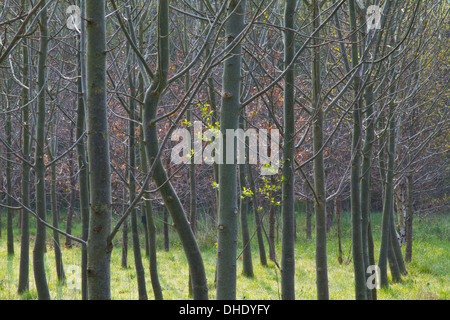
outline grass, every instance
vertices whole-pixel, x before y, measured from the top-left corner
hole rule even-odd
[[[416,217],[414,221],[413,261],[407,264],[408,274],[401,283],[391,283],[389,289],[378,290],[378,300],[410,300],[441,299],[448,300],[450,296],[450,215],[441,214],[422,218]],[[156,218],[159,233],[157,239],[159,276],[165,299],[190,299],[188,292],[188,269],[186,259],[175,231],[170,229],[170,252],[163,251],[162,224],[161,219]],[[338,264],[338,245],[336,224],[328,233],[328,270],[330,299],[354,299],[353,265],[351,261],[351,241],[350,214],[343,214],[341,220],[343,256],[344,260],[342,264]],[[238,260],[237,299],[263,300],[280,299],[280,272],[274,263],[270,261],[268,267],[261,267],[255,237],[253,241],[253,256],[254,278],[246,278],[241,273],[243,260]],[[30,291],[19,296],[17,289],[20,249],[19,230],[15,229],[15,255],[8,258],[6,250],[6,232],[4,227],[0,241],[0,259],[5,262],[0,264],[0,299],[6,300],[37,299],[34,281],[31,256],[34,243],[34,221],[31,228],[30,267]],[[305,214],[297,214],[296,273],[296,299],[316,299],[314,243],[314,231],[311,241],[305,238]],[[113,299],[138,299],[138,294],[131,241],[128,253],[128,268],[121,268],[121,236],[115,238],[111,261],[111,287]],[[209,298],[215,299],[214,277],[216,256],[216,235],[204,218],[200,215],[198,240],[203,256],[209,287]],[[52,240],[52,233],[48,230],[46,261],[48,281],[52,299],[81,299],[80,291],[72,288],[66,283],[61,283],[57,281]],[[68,277],[75,280],[76,274],[69,273],[80,266],[80,247],[76,245],[71,249],[62,248],[65,269]],[[379,228],[381,221],[381,214],[373,214],[372,217],[377,261],[380,242]],[[144,266],[146,270],[147,288],[149,299],[153,298],[148,268],[148,261],[143,248]],[[75,217],[73,233],[79,236],[80,232],[79,221]],[[282,254],[279,242],[276,246],[277,258]],[[4,213],[2,225],[6,226],[6,218]],[[64,243],[62,236],[59,240]],[[142,235],[142,248],[144,239]]]

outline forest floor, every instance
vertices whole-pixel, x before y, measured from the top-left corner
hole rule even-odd
[[[389,289],[377,290],[378,300],[401,300],[450,299],[450,214],[437,214],[421,218],[416,216],[414,220],[413,251],[412,261],[406,264],[408,275],[402,277],[402,283],[391,283]],[[175,231],[170,228],[170,250],[166,253],[163,248],[162,219],[157,217],[158,270],[164,298],[169,300],[190,299],[188,292],[188,269],[186,259]],[[338,246],[337,227],[335,223],[328,234],[328,271],[330,299],[354,299],[354,284],[351,245],[350,214],[344,213],[341,218],[343,264],[338,263]],[[267,267],[261,267],[255,236],[252,241],[254,278],[247,278],[242,275],[242,260],[238,259],[237,299],[266,300],[280,298],[280,272],[275,263],[270,260]],[[37,299],[34,281],[31,256],[34,243],[34,220],[31,224],[30,270],[30,291],[21,295],[17,294],[20,248],[20,232],[15,228],[15,255],[8,258],[6,248],[6,214],[2,214],[2,235],[0,239],[0,275],[0,300]],[[314,244],[314,229],[311,240],[305,237],[305,214],[297,214],[296,270],[296,299],[316,299]],[[122,247],[121,236],[116,237],[111,262],[111,281],[112,299],[138,299],[138,293],[133,253],[131,247],[131,234],[129,234],[128,268],[121,268]],[[209,285],[209,295],[212,300],[215,296],[214,279],[216,255],[216,235],[204,218],[200,215],[198,238],[204,261]],[[52,299],[72,300],[81,298],[80,289],[57,281],[52,236],[52,232],[48,231],[46,260],[47,278]],[[81,258],[79,245],[74,245],[72,249],[63,248],[62,253],[67,277],[72,281],[77,279]],[[373,232],[375,244],[375,257],[377,261],[380,242],[380,233],[381,213],[372,214]],[[141,242],[149,299],[153,298],[152,289],[148,269],[149,264],[144,249],[144,236],[142,235]],[[74,221],[73,234],[79,236],[80,232],[79,219],[75,216]],[[277,259],[281,257],[281,235],[276,246]],[[63,245],[65,239],[61,237],[60,240]],[[249,220],[254,220],[252,215]]]

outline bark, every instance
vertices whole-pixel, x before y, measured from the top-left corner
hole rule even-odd
[[[71,234],[72,232],[72,222],[74,213],[75,193],[75,183],[76,185],[75,177],[73,171],[74,165],[73,161],[72,152],[70,152],[69,159],[69,164],[70,186],[70,190],[69,205],[66,220],[66,233]],[[65,244],[66,248],[72,248],[72,242],[71,238],[67,237],[66,236]],[[71,143],[73,140],[73,131],[71,127],[70,139]]]
[[[57,197],[56,188],[56,178],[57,180],[56,171],[56,165],[55,163],[51,165],[51,177],[50,198],[51,202],[52,222],[54,227],[57,228],[59,227],[59,217]],[[59,233],[53,229],[53,238],[55,258],[55,262],[58,280],[62,281],[66,278],[65,275],[62,257],[61,245],[60,244]],[[50,151],[50,159],[52,159],[56,154],[57,147],[57,143],[58,142],[54,141],[49,148],[53,150]],[[56,136],[54,131],[53,137]],[[53,130],[53,123],[52,125],[52,132]],[[70,232],[66,232],[70,234]]]
[[[233,150],[227,150],[227,143],[228,145],[226,130],[231,128],[234,132],[239,127],[241,72],[241,45],[231,45],[244,28],[246,0],[231,0],[228,9],[229,15],[225,26],[226,44],[231,46],[230,56],[224,61],[223,80],[222,110],[220,120],[220,129],[222,134],[225,153],[234,152],[232,165],[227,163],[226,159],[223,159],[224,164],[219,164],[219,207],[218,236],[217,279],[216,299],[221,300],[232,300],[236,299],[236,257],[238,226],[237,225],[238,214],[237,199],[237,175],[236,152],[236,143]]]
[[[412,197],[413,187],[413,178],[411,172],[407,177],[407,197],[406,230],[406,238],[405,261],[410,263],[412,259],[412,247],[413,243],[412,239],[413,229],[413,201]]]
[[[79,77],[77,81],[78,92],[77,107],[76,138],[78,142],[76,147],[78,168],[79,200],[80,213],[81,217],[82,231],[81,238],[86,241],[88,239],[89,225],[89,186],[87,165],[88,166],[84,139],[80,139],[85,130],[85,106],[82,82],[83,75],[81,72],[81,68],[79,68]],[[87,301],[87,249],[84,244],[81,249],[81,283],[82,299]],[[79,60],[81,63],[81,59],[79,56]]]
[[[44,160],[45,138],[46,110],[46,92],[45,88],[47,84],[46,67],[48,41],[47,16],[47,8],[43,8],[40,17],[40,43],[38,65],[38,86],[37,109],[35,165],[36,193],[36,214],[44,221],[46,217],[46,201],[45,178],[45,165]],[[36,221],[36,232],[35,245],[33,251],[33,265],[36,288],[39,300],[50,300],[50,295],[47,283],[45,268],[46,232],[46,227],[41,221]]]
[[[128,172],[129,194],[129,203],[131,203],[136,196],[136,185],[135,181],[136,171],[136,160],[135,129],[136,105],[134,97],[136,96],[136,86],[134,70],[132,68],[129,61],[127,63],[127,67],[129,75],[130,94],[129,105],[129,117],[130,119],[128,123],[129,129],[129,167]],[[137,216],[137,210],[133,208],[130,215],[133,246],[134,260],[136,272],[136,277],[138,286],[139,298],[141,300],[148,300],[145,281],[145,273],[142,261],[141,250],[139,238]]]
[[[26,210],[22,210],[21,235],[21,246],[19,272],[18,292],[19,294],[28,291],[29,287],[29,239],[30,233],[29,214]],[[22,146],[23,156],[26,160],[30,160],[30,143],[29,108],[28,104],[29,100],[29,91],[27,88],[23,88],[22,95],[22,102],[23,106],[22,111],[22,136],[23,142]],[[22,163],[22,203],[29,208],[30,190],[30,166],[25,162]],[[23,46],[23,65],[22,72],[23,78],[22,82],[27,87],[29,87],[29,76],[28,67],[29,59],[27,43],[25,42]]]
[[[7,206],[8,204],[7,213],[7,252],[8,256],[14,256],[14,244],[13,221],[14,211],[12,208],[13,204],[13,200],[11,196],[12,194],[12,166],[11,168],[12,155],[9,151],[6,154],[6,177],[7,199]],[[12,144],[11,129],[12,128],[11,123],[11,115],[9,112],[6,117],[5,131],[7,143],[10,145]]]
[[[246,163],[242,164],[239,164],[239,178],[241,194],[240,205],[240,220],[241,224],[242,244],[242,253],[243,269],[242,274],[247,277],[254,277],[252,258],[252,251],[251,240],[248,222],[248,214],[249,198],[245,195],[243,195],[243,189],[248,190],[246,167]],[[244,117],[240,117],[240,127],[245,131]],[[246,161],[248,161],[248,147],[246,144]],[[243,111],[243,116],[245,113]]]
[[[295,180],[294,169],[295,127],[294,108],[295,101],[294,78],[294,66],[287,68],[293,61],[295,52],[295,33],[291,30],[284,30],[284,60],[286,72],[284,84],[284,133],[282,181],[282,227],[283,231],[282,236],[281,273],[281,298],[284,300],[295,300],[295,256],[294,252],[295,238],[295,215],[294,206],[295,202],[294,193]],[[297,1],[293,0],[287,0],[285,6],[285,19],[284,23],[286,28],[294,29],[295,11]]]
[[[248,177],[250,185],[250,189],[253,194],[253,210],[255,223],[259,254],[261,266],[267,266],[267,260],[265,247],[264,240],[262,232],[262,217],[260,216],[259,207],[256,188],[255,183],[252,172],[252,169],[249,163],[247,163]]]
[[[168,210],[171,215],[185,252],[187,258],[192,279],[194,299],[208,299],[208,289],[203,261],[199,248],[186,216],[184,209],[172,185],[168,179],[167,173],[162,164],[160,157],[157,157],[159,150],[158,135],[156,125],[154,121],[160,100],[167,83],[169,64],[169,7],[168,0],[160,0],[158,3],[158,69],[151,85],[145,94],[143,120],[147,155],[150,164],[155,166],[152,177],[161,195]]]
[[[146,219],[146,226],[148,235],[149,261],[149,265],[150,277],[155,301],[156,300],[163,300],[163,295],[160,283],[158,274],[157,257],[156,234],[156,228],[153,217],[153,210],[151,201],[148,199],[144,199],[143,204],[144,211]],[[141,168],[143,172],[147,172],[148,169],[147,164],[147,158],[145,152],[145,144],[143,140],[140,140],[140,160]],[[140,136],[143,137],[143,129],[140,125]],[[143,188],[147,188],[148,186],[144,184]],[[142,81],[141,77],[139,81]]]
[[[353,118],[352,156],[350,185],[351,190],[352,236],[352,249],[355,280],[355,294],[357,300],[364,300],[367,298],[366,289],[366,274],[365,270],[363,249],[362,228],[361,203],[360,196],[361,136],[361,107],[360,90],[361,88],[359,75],[354,76],[354,95]],[[349,9],[351,32],[350,39],[352,43],[352,67],[356,68],[359,62],[357,38],[356,4],[356,0],[349,0]]]
[[[382,177],[385,176],[384,189],[384,195],[382,219],[381,240],[378,264],[380,271],[380,281],[381,287],[387,287],[389,286],[387,274],[387,266],[388,252],[390,248],[390,236],[391,212],[393,204],[393,182],[395,151],[395,121],[393,111],[394,105],[391,103],[389,107],[389,116],[388,123],[389,121],[388,134],[388,155],[387,168],[384,176],[382,173]],[[381,164],[385,161],[380,162],[380,168],[384,168]]]
[[[338,243],[338,260],[339,264],[342,264],[343,260],[343,256],[341,238],[341,223],[340,225],[341,217],[341,202],[340,197],[338,194],[335,199],[336,216],[337,222]]]
[[[109,147],[106,96],[106,37],[105,14],[105,0],[86,1],[87,59],[86,63],[87,77],[87,99],[86,108],[87,130],[88,134],[87,145],[89,164],[90,203],[90,213],[87,258],[88,298],[92,300],[102,300],[111,299],[110,280],[110,261],[112,246],[108,246],[108,237],[111,231],[111,193]]]
[[[323,153],[323,111],[320,99],[321,82],[320,77],[320,43],[316,37],[312,41],[313,46],[312,75],[312,104],[314,108],[313,129],[313,153],[316,155],[313,161],[314,167],[314,186],[315,198],[314,209],[315,213],[316,261],[316,276],[317,296],[318,300],[329,300],[328,285],[327,258],[327,249],[326,236],[327,230],[326,211],[326,186]],[[313,16],[313,30],[317,30],[320,24],[319,5],[319,1],[315,0],[312,4]]]
[[[248,210],[249,200],[245,195],[240,201],[240,216],[242,239],[242,250],[243,270],[242,272],[244,276],[249,277],[253,277],[254,275],[253,271],[252,256],[252,252],[251,241],[248,222]],[[239,167],[239,172],[241,184],[241,191],[244,185],[246,180],[245,169],[245,164],[241,164]]]
[[[306,204],[306,239],[312,239],[312,223],[311,219],[312,219],[311,205],[311,201],[308,199],[305,200]]]
[[[371,172],[372,160],[373,146],[375,135],[375,121],[373,105],[373,86],[370,86],[365,89],[365,102],[366,106],[365,113],[366,126],[364,142],[362,153],[361,180],[361,189],[360,193],[361,203],[362,227],[362,231],[363,251],[365,268],[371,265],[369,257],[369,239],[371,236],[369,227],[370,221],[370,205],[371,199],[370,195],[371,185]],[[369,300],[372,296],[371,290],[367,288],[367,297]],[[366,271],[366,282],[369,275]]]

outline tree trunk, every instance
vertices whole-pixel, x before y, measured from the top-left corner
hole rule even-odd
[[[51,177],[50,198],[51,202],[52,222],[54,227],[59,228],[59,214],[56,189],[56,182],[57,178],[56,173],[56,165],[55,163],[51,165]],[[62,281],[66,278],[63,264],[61,247],[60,243],[59,234],[57,231],[53,230],[53,241],[54,245],[55,261],[58,281]],[[54,140],[49,147],[50,151],[50,160],[56,155],[57,146],[57,142],[55,140],[56,134],[54,131],[53,134]],[[52,125],[51,131],[53,131],[53,123]],[[71,180],[73,179],[71,173]]]
[[[7,198],[7,206],[8,204],[7,213],[7,252],[8,256],[14,256],[14,242],[13,223],[14,211],[12,208],[13,204],[13,200],[11,196],[13,191],[12,190],[12,169],[11,164],[12,158],[12,154],[8,149],[6,156],[6,176]],[[11,128],[11,115],[9,112],[6,117],[5,131],[7,143],[11,146],[12,145]]]
[[[85,74],[81,72],[82,68],[81,65],[83,60],[81,59],[82,51],[80,49],[79,60],[79,77],[77,81],[78,95],[76,131],[76,139],[78,142],[76,147],[78,166],[79,201],[82,229],[81,238],[86,241],[88,240],[89,226],[89,193],[88,166],[85,145],[85,140],[79,138],[84,134],[86,118],[85,117],[85,102],[83,84]],[[81,282],[82,300],[88,300],[87,291],[87,248],[84,244],[81,249]],[[81,29],[84,30],[84,23],[82,23]],[[83,6],[84,1],[82,1]]]
[[[338,194],[335,199],[335,208],[337,224],[338,242],[338,260],[339,264],[342,264],[343,260],[343,256],[341,238],[341,223],[340,225],[341,217],[341,202],[340,197]]]
[[[136,185],[135,181],[136,173],[136,160],[135,129],[136,107],[135,96],[136,98],[136,84],[134,70],[131,65],[130,61],[127,61],[127,67],[129,75],[130,94],[129,103],[129,119],[128,123],[129,129],[129,168],[128,172],[129,194],[129,205],[136,198]],[[141,250],[138,231],[137,210],[133,208],[130,215],[132,234],[134,259],[139,296],[139,300],[148,300],[145,281],[145,273],[142,261]],[[135,60],[132,54],[132,60]]]
[[[306,239],[312,239],[312,222],[311,201],[308,199],[305,200],[306,204]]]
[[[242,239],[242,247],[243,275],[247,277],[253,277],[254,275],[253,271],[252,256],[252,252],[251,241],[248,223],[248,211],[249,199],[243,192],[244,190],[248,190],[247,182],[246,167],[246,163],[242,164],[239,164],[239,178],[241,194],[240,203],[240,216]],[[243,117],[241,117],[241,128],[243,128]],[[247,153],[246,159],[248,159],[248,155]]]
[[[412,241],[413,225],[413,201],[412,197],[413,187],[413,178],[411,172],[407,177],[407,202],[406,225],[406,238],[405,261],[410,263],[412,259],[412,245],[413,245]]]
[[[219,165],[219,213],[218,236],[217,279],[216,299],[221,300],[232,300],[236,299],[236,256],[238,227],[237,224],[238,215],[237,198],[237,175],[236,152],[236,143],[232,150],[227,150],[227,144],[232,141],[228,137],[227,130],[233,130],[232,137],[234,142],[234,131],[239,128],[241,72],[241,44],[233,45],[232,44],[244,28],[246,1],[231,0],[228,9],[229,15],[225,26],[226,42],[227,46],[232,45],[230,46],[234,49],[230,51],[231,56],[224,61],[223,78],[223,86],[222,105],[220,121],[220,128],[222,136],[224,149],[224,154],[221,155],[224,163]],[[234,153],[232,159],[231,165],[228,160],[230,151]]]
[[[265,247],[264,240],[262,233],[262,219],[260,215],[258,199],[257,194],[256,187],[252,172],[252,169],[248,161],[247,165],[249,182],[251,190],[253,194],[253,208],[257,239],[259,252],[260,262],[262,266],[267,266],[267,260]]]
[[[29,240],[30,234],[29,213],[23,209],[21,213],[22,214],[21,233],[21,247],[19,271],[18,294],[23,293],[29,290]],[[23,155],[26,160],[30,160],[30,143],[29,106],[29,89],[23,87],[22,96],[22,102],[23,106],[22,111],[22,135],[23,143],[22,145]],[[22,167],[22,203],[29,208],[30,190],[30,168],[27,163],[23,162]],[[28,67],[29,61],[28,49],[26,40],[24,38],[23,53],[23,65],[22,72],[23,78],[22,82],[27,87],[29,87],[29,71]]]
[[[327,231],[326,218],[326,186],[323,153],[323,111],[320,99],[321,82],[320,75],[320,43],[317,38],[313,38],[312,43],[313,47],[312,74],[312,104],[314,108],[313,131],[313,152],[315,156],[313,161],[314,165],[314,182],[315,202],[314,207],[315,211],[316,249],[316,274],[317,296],[318,300],[329,300],[328,285],[327,258],[327,252],[326,235]],[[320,23],[319,4],[319,0],[314,0],[312,4],[313,16],[313,30],[318,30]]]
[[[203,261],[199,248],[194,235],[186,218],[186,214],[176,193],[172,185],[168,179],[167,173],[164,168],[160,157],[156,158],[159,152],[159,148],[157,128],[154,122],[160,99],[166,86],[169,68],[169,7],[168,0],[160,0],[158,3],[158,66],[157,75],[145,95],[143,119],[145,138],[149,163],[156,166],[153,172],[153,179],[171,215],[185,252],[188,262],[193,285],[193,293],[194,299],[208,299],[208,289]]]
[[[389,107],[388,150],[388,156],[387,169],[385,173],[383,210],[382,219],[381,240],[378,266],[380,269],[380,277],[381,287],[387,287],[389,286],[387,274],[387,266],[388,252],[390,248],[390,232],[391,228],[390,228],[393,203],[393,182],[395,151],[395,118],[393,112],[394,107],[392,102]],[[379,168],[382,168],[381,163]]]
[[[155,300],[163,300],[163,295],[158,275],[157,260],[156,232],[156,228],[153,217],[153,213],[152,204],[148,198],[143,201],[143,206],[145,214],[146,220],[146,224],[148,236],[149,260],[149,268],[152,287]],[[141,168],[142,172],[148,172],[147,162],[147,158],[145,152],[145,144],[143,140],[140,140],[140,160]],[[143,137],[143,129],[140,125],[140,137]],[[166,221],[164,221],[164,231],[166,228]],[[143,188],[147,188],[148,186],[144,184]],[[168,250],[168,242],[167,244],[167,252]],[[139,81],[142,81],[141,77]],[[165,208],[163,212],[166,212]],[[166,217],[166,214],[163,215]]]
[[[360,192],[361,204],[362,228],[363,253],[364,257],[364,264],[366,269],[371,264],[369,260],[369,239],[372,235],[369,234],[370,214],[370,205],[371,199],[370,195],[371,185],[371,178],[372,156],[375,133],[375,117],[373,107],[373,87],[370,86],[365,89],[365,97],[364,95],[366,106],[365,112],[366,128],[364,142],[362,153],[361,180],[361,188]],[[367,297],[369,300],[372,296],[372,290],[367,287]],[[366,271],[366,282],[369,275]]]
[[[45,137],[46,111],[46,89],[47,84],[46,67],[48,40],[47,17],[47,9],[44,4],[40,17],[40,43],[38,65],[38,90],[39,94],[37,100],[37,119],[35,165],[36,193],[36,213],[40,219],[46,220],[46,201],[45,178],[45,165],[44,161]],[[36,224],[36,231],[35,246],[33,250],[33,261],[34,275],[38,297],[39,300],[50,300],[50,295],[47,283],[45,267],[46,233],[46,226],[38,220]]]
[[[286,71],[284,85],[284,130],[283,159],[282,182],[282,243],[281,266],[281,298],[284,300],[295,300],[295,256],[294,252],[295,238],[295,215],[294,206],[295,202],[294,195],[295,178],[294,171],[295,127],[294,106],[295,102],[294,77],[294,66],[288,67],[293,62],[295,51],[295,36],[294,31],[288,29],[295,29],[295,19],[296,5],[297,1],[293,0],[287,0],[285,6],[285,10],[284,14],[285,18],[284,24],[287,29],[284,31],[284,62]]]
[[[110,280],[110,260],[112,248],[107,242],[111,229],[111,195],[110,172],[109,145],[106,97],[106,36],[105,13],[105,0],[86,1],[87,61],[87,109],[87,126],[88,138],[87,142],[89,162],[90,206],[90,214],[87,256],[88,296],[90,300],[102,300],[111,299]]]
[[[359,75],[354,76],[354,95],[353,118],[352,158],[350,183],[352,223],[352,249],[354,269],[355,279],[355,294],[357,300],[363,300],[367,299],[366,288],[366,275],[364,261],[362,231],[362,224],[360,192],[360,177],[361,147],[361,130],[362,126],[361,119],[361,107],[360,90],[361,88]],[[357,37],[356,0],[349,0],[349,9],[351,32],[350,39],[352,43],[352,67],[356,68],[359,63]]]

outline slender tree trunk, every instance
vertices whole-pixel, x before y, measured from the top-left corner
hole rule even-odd
[[[6,156],[6,176],[7,198],[7,206],[8,204],[7,213],[7,252],[8,256],[14,256],[14,242],[13,223],[14,211],[12,208],[13,204],[13,200],[11,196],[13,191],[12,190],[12,166],[11,168],[12,155],[10,151],[7,151]],[[5,131],[7,143],[10,145],[12,144],[11,129],[12,128],[11,123],[11,113],[7,113],[6,120]]]
[[[129,268],[128,267],[128,249],[129,237],[128,239],[129,231],[129,217],[126,217],[124,221],[122,227],[122,248],[121,263],[121,267],[125,269]],[[125,202],[124,204],[123,202],[122,208],[122,212],[124,212],[126,208]],[[126,198],[125,189],[124,187],[123,192],[123,199],[125,199]]]
[[[311,201],[308,199],[305,200],[306,204],[305,203],[306,207],[306,239],[312,239],[312,223],[311,219],[312,219],[311,205]]]
[[[383,210],[382,219],[381,240],[378,266],[380,269],[380,281],[381,287],[387,287],[389,286],[387,274],[387,266],[388,252],[390,248],[390,236],[391,212],[393,205],[393,182],[395,151],[395,118],[393,112],[394,107],[392,102],[389,107],[389,116],[388,123],[389,121],[388,134],[388,156],[387,169],[385,173]],[[380,168],[384,168],[381,165],[380,163]]]
[[[170,248],[169,229],[169,216],[168,211],[166,206],[164,206],[163,209],[163,222],[164,244],[164,248],[166,252],[169,252]]]
[[[352,154],[351,175],[351,201],[352,223],[352,249],[355,279],[355,294],[357,300],[367,300],[366,287],[366,274],[365,270],[363,249],[362,228],[361,203],[360,194],[360,182],[361,142],[361,131],[362,127],[361,114],[361,107],[360,90],[361,88],[359,75],[354,76],[354,93],[353,122]],[[352,43],[352,65],[355,69],[359,63],[357,36],[356,5],[356,0],[349,0],[349,9],[351,32],[350,39]]]
[[[69,159],[69,164],[70,186],[70,190],[69,205],[67,213],[66,222],[66,233],[71,234],[72,234],[72,224],[74,212],[75,194],[75,188],[76,182],[73,170],[74,167],[73,154],[74,153],[70,152]],[[67,237],[66,236],[65,243],[66,248],[72,248],[72,242],[71,238]],[[70,128],[70,141],[73,142],[73,130],[74,129]]]
[[[410,172],[407,177],[407,202],[406,225],[406,238],[405,261],[410,263],[412,259],[412,249],[413,241],[412,243],[413,223],[413,201],[412,197],[413,187],[413,178]]]
[[[19,272],[18,293],[23,293],[29,289],[29,242],[30,232],[29,213],[23,209],[21,213],[22,214],[21,233],[21,246]],[[30,141],[29,108],[29,89],[23,87],[22,96],[22,135],[23,143],[22,145],[23,155],[26,160],[30,160]],[[22,203],[29,208],[30,190],[30,168],[27,163],[23,162],[22,167]],[[25,86],[29,88],[29,74],[28,70],[29,59],[27,43],[24,38],[23,51],[23,66],[22,71],[23,79],[22,81]]]
[[[313,153],[316,155],[313,161],[314,165],[314,184],[315,200],[314,207],[315,211],[316,249],[316,274],[317,296],[318,300],[329,300],[328,285],[327,258],[327,252],[326,235],[327,231],[326,212],[326,186],[323,153],[323,110],[320,99],[321,82],[320,77],[320,43],[316,37],[312,41],[313,46],[312,75],[312,104],[314,108],[313,131]],[[313,30],[318,29],[320,24],[319,1],[315,0],[312,2],[313,18]]]
[[[276,261],[275,244],[275,226],[276,224],[275,209],[274,205],[269,202],[268,204],[269,208],[269,236],[268,240],[269,244],[269,256],[270,260],[275,261]],[[269,191],[271,195],[272,198],[272,191]]]
[[[144,210],[146,219],[146,224],[148,236],[149,260],[149,267],[151,282],[155,300],[163,300],[163,295],[158,275],[157,258],[156,233],[156,228],[153,217],[153,213],[152,204],[149,199],[144,199],[143,206]],[[146,173],[148,169],[147,164],[147,158],[145,152],[145,144],[143,140],[140,140],[140,158],[141,170]],[[143,129],[140,125],[140,137],[143,137]],[[148,186],[144,184],[143,188],[147,188]],[[139,79],[142,81],[142,78]]]
[[[245,195],[243,193],[244,190],[248,190],[246,168],[246,163],[242,164],[239,164],[238,168],[239,170],[239,178],[241,195],[240,204],[240,216],[242,239],[242,249],[243,269],[242,274],[247,277],[254,277],[252,258],[252,252],[251,241],[248,222],[248,214],[249,198]],[[240,119],[240,125],[241,129],[245,130],[245,124],[244,122],[245,108]],[[246,155],[245,159],[248,161],[248,146],[246,145],[245,149]],[[244,143],[247,141],[243,141]]]
[[[223,86],[222,105],[220,121],[220,128],[223,138],[224,154],[228,155],[223,158],[224,164],[219,164],[219,215],[218,236],[217,279],[216,299],[221,300],[232,300],[236,299],[236,260],[237,238],[238,231],[237,222],[238,217],[237,196],[237,175],[236,152],[236,144],[234,144],[234,148],[227,150],[227,145],[232,141],[228,137],[227,129],[233,130],[232,136],[234,141],[234,131],[239,128],[241,72],[241,44],[233,46],[232,44],[244,28],[246,0],[231,0],[228,9],[229,15],[225,26],[226,44],[232,46],[231,56],[226,59],[224,63],[223,78]],[[233,153],[231,164],[225,159]]]
[[[375,120],[373,106],[373,86],[368,86],[365,91],[365,97],[366,107],[365,111],[366,127],[364,143],[362,153],[361,182],[361,188],[360,192],[361,204],[362,228],[363,253],[364,257],[364,264],[366,269],[371,264],[369,260],[369,238],[372,235],[369,235],[370,213],[370,205],[371,199],[370,195],[371,183],[371,173],[373,145],[375,134]],[[369,300],[372,296],[371,291],[366,285],[367,291],[367,297]],[[366,271],[366,282],[369,275]]]
[[[339,264],[342,264],[343,260],[343,256],[341,238],[341,223],[340,225],[341,217],[341,204],[340,195],[337,195],[335,199],[335,203],[337,224],[338,242],[338,260]]]
[[[87,100],[86,53],[86,42],[85,7],[85,0],[80,0],[81,12],[82,17],[81,22],[81,33],[79,37],[80,45],[80,49],[78,57],[79,66],[78,71],[79,76],[77,80],[78,95],[76,129],[76,139],[78,142],[76,147],[78,167],[79,201],[82,228],[81,235],[82,239],[87,241],[89,233],[89,183],[88,162],[85,145],[85,139],[80,139],[85,132],[86,124],[86,104]],[[81,291],[83,300],[88,300],[87,271],[87,246],[82,244],[81,253]]]
[[[105,13],[105,0],[86,1],[87,60],[86,64],[87,74],[87,122],[88,138],[87,142],[89,162],[90,204],[90,214],[87,256],[88,296],[90,300],[105,300],[111,298],[110,281],[110,260],[112,248],[107,242],[111,229],[111,196],[110,173],[109,145],[106,98],[106,36]]]
[[[43,7],[40,17],[40,42],[38,68],[38,87],[37,110],[36,150],[35,155],[36,202],[36,212],[40,219],[46,220],[46,201],[45,178],[45,165],[44,160],[45,138],[46,110],[46,89],[47,84],[46,67],[48,39],[47,18],[47,8]],[[47,283],[45,268],[46,232],[46,228],[44,224],[37,220],[36,227],[36,231],[35,246],[33,252],[33,261],[34,275],[38,297],[39,300],[50,300],[50,295]]]
[[[135,181],[136,171],[136,162],[135,129],[136,107],[135,99],[136,93],[136,84],[134,70],[129,60],[127,63],[127,67],[129,75],[130,94],[129,103],[129,116],[130,120],[128,121],[129,131],[129,168],[128,172],[129,194],[129,204],[136,198],[136,185]],[[145,273],[142,261],[141,250],[138,230],[137,211],[134,207],[131,212],[130,216],[132,233],[134,260],[135,265],[139,296],[139,300],[148,300],[145,281]],[[134,55],[132,55],[133,59],[134,60]]]
[[[257,239],[259,252],[260,262],[262,266],[267,266],[267,260],[265,247],[264,240],[262,233],[262,221],[259,210],[259,205],[257,195],[256,187],[252,172],[252,169],[249,163],[247,163],[248,175],[251,190],[253,194],[253,208]]]
[[[295,239],[295,215],[294,206],[295,202],[294,193],[295,180],[294,169],[295,127],[294,106],[295,102],[294,77],[294,66],[288,67],[293,61],[295,52],[295,35],[293,31],[295,23],[296,0],[287,0],[285,6],[285,10],[284,14],[285,18],[284,24],[287,29],[284,32],[284,60],[286,72],[284,84],[284,134],[283,157],[282,186],[282,229],[283,227],[282,238],[281,271],[281,298],[284,300],[295,300],[295,255],[294,251]]]
[[[171,215],[185,252],[187,258],[192,279],[194,299],[208,299],[208,288],[203,261],[199,248],[180,201],[172,185],[168,179],[167,173],[164,168],[160,157],[156,158],[159,151],[158,134],[155,122],[154,121],[158,107],[159,102],[166,86],[169,68],[169,0],[160,0],[158,3],[158,67],[157,74],[152,84],[148,89],[146,93],[144,102],[145,106],[143,116],[144,132],[149,163],[156,166],[153,172],[153,179]]]
[[[50,198],[51,202],[52,222],[54,227],[59,228],[59,216],[57,199],[56,186],[56,182],[57,178],[56,173],[56,164],[51,164],[51,177]],[[62,257],[61,244],[60,245],[59,233],[53,229],[53,238],[55,258],[55,262],[58,280],[62,281],[66,278],[65,275]],[[52,160],[56,153],[57,147],[57,143],[54,139],[49,147],[50,151],[50,157]],[[51,132],[53,132],[54,138],[56,134],[54,131],[53,124],[51,124]],[[73,179],[72,176],[71,174],[71,179]]]

